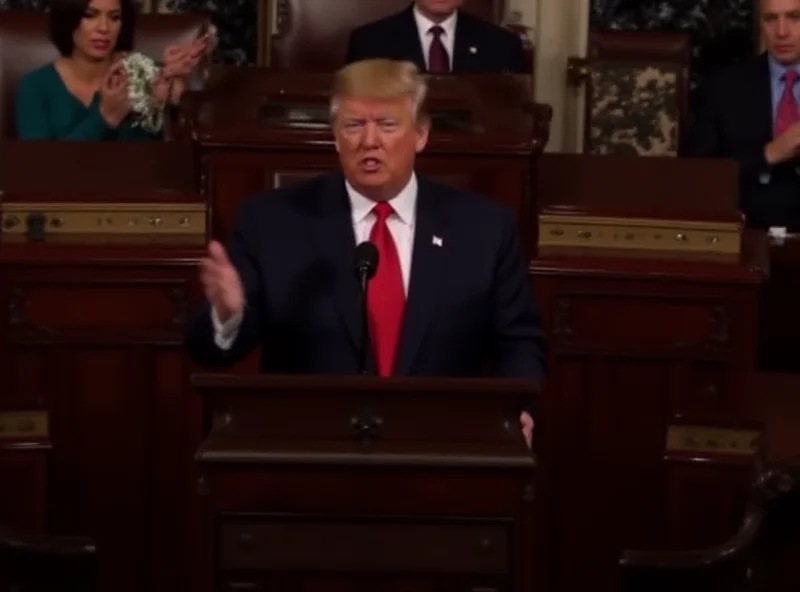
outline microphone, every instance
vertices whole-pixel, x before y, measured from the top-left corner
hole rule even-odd
[[[361,357],[360,361],[359,374],[363,375],[367,375],[367,365],[369,342],[369,331],[367,297],[368,282],[375,274],[379,261],[379,254],[377,249],[373,243],[366,241],[357,245],[355,249],[355,274],[358,279],[361,290],[362,323],[361,342]]]

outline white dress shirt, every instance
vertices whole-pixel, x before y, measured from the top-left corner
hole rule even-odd
[[[398,253],[405,292],[408,293],[413,247],[418,187],[416,175],[412,174],[411,179],[398,195],[388,202],[395,210],[387,220],[387,226],[394,240]],[[357,192],[347,181],[346,190],[349,198],[356,244],[369,240],[370,233],[377,217],[373,210],[375,202]],[[211,315],[215,333],[215,344],[223,350],[229,349],[235,340],[242,322],[241,312],[222,324],[216,310],[212,308]]]
[[[441,36],[441,40],[447,52],[450,62],[450,68],[452,71],[455,35],[456,31],[456,24],[458,12],[457,10],[440,23],[435,23],[421,13],[415,5],[413,11],[419,35],[422,45],[423,53],[427,68],[430,68],[429,59],[430,49],[434,36],[430,29],[437,25],[442,28],[444,32]]]

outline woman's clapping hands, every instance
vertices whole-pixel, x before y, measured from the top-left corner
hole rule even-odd
[[[100,101],[99,110],[101,115],[109,126],[113,128],[118,127],[131,111],[131,105],[128,96],[128,79],[120,63],[117,63],[111,67],[100,89]]]
[[[167,47],[164,53],[163,66],[159,75],[152,85],[154,97],[162,103],[170,102],[174,104],[179,103],[182,94],[186,87],[185,79],[197,66],[203,58],[211,53],[216,45],[216,36],[212,31],[188,43],[177,44]]]

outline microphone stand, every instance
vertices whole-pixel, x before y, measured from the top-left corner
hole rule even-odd
[[[368,349],[370,341],[369,332],[369,320],[367,294],[369,275],[369,269],[365,266],[361,266],[358,271],[361,294],[362,325],[361,330],[360,346],[361,348],[359,366],[359,375],[368,375],[367,367],[368,365]]]

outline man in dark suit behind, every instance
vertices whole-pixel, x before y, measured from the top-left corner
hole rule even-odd
[[[522,43],[518,35],[501,27],[477,18],[458,8],[463,4],[463,0],[417,0],[404,11],[356,29],[351,33],[348,43],[346,62],[351,63],[364,59],[381,58],[412,61],[422,70],[439,74],[448,72],[461,73],[501,73],[505,72],[529,74]]]
[[[690,138],[689,150],[694,156],[731,158],[739,161],[741,173],[741,208],[748,220],[748,225],[759,228],[785,227],[795,231],[800,229],[800,116],[798,112],[800,61],[800,0],[759,0],[760,32],[767,51],[746,63],[737,65],[710,82],[704,90],[704,101]]]
[[[362,359],[360,289],[354,267],[355,244],[370,240],[379,250],[377,270],[368,288],[369,336],[368,370],[380,375],[476,377],[488,367],[495,376],[544,378],[545,358],[540,317],[529,281],[513,212],[492,200],[418,178],[414,171],[415,156],[426,146],[429,124],[424,108],[426,85],[413,63],[371,59],[348,66],[336,74],[331,102],[332,125],[342,170],[243,202],[229,248],[213,241],[200,271],[207,301],[190,321],[187,331],[187,347],[192,360],[204,367],[224,366],[240,361],[261,344],[263,372],[357,374]],[[520,417],[528,440],[534,423],[527,412]]]

